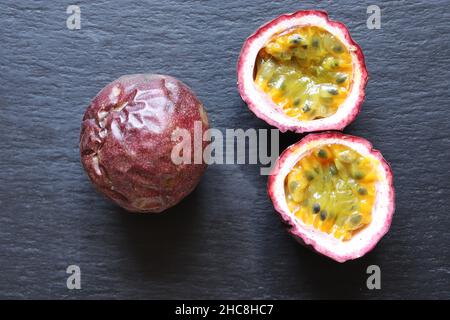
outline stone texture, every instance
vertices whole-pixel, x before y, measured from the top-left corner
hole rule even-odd
[[[448,1],[381,1],[382,30],[369,30],[366,26],[366,7],[373,2],[344,2],[254,1],[244,4],[240,1],[80,1],[83,29],[70,32],[66,27],[66,8],[71,2],[3,0],[0,16],[0,209],[0,298],[280,298],[292,299],[337,298],[449,298],[450,282],[449,226],[450,172],[449,84],[450,72],[450,7]],[[95,192],[81,166],[78,151],[78,139],[82,115],[89,102],[104,85],[123,74],[148,72],[173,75],[189,85],[208,109],[211,126],[223,130],[227,128],[268,128],[266,124],[256,118],[240,99],[236,87],[236,62],[243,40],[261,24],[283,13],[308,8],[326,9],[331,17],[347,24],[353,37],[363,47],[370,76],[366,100],[357,119],[344,132],[370,139],[392,165],[397,193],[397,208],[390,233],[364,258],[341,265],[306,250],[287,235],[266,194],[266,177],[259,175],[259,167],[254,165],[212,165],[194,193],[165,214],[147,216],[127,214]],[[366,290],[366,267],[371,264],[380,265],[382,272],[382,291]],[[66,266],[78,264],[82,272],[82,291],[66,290]],[[299,134],[282,134],[281,148],[299,140]]]

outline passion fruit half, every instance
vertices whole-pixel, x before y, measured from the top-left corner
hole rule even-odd
[[[201,138],[208,128],[208,118],[202,104],[190,88],[175,78],[166,75],[146,74],[125,75],[112,82],[100,91],[87,108],[81,125],[80,144],[80,155],[83,166],[97,190],[128,211],[146,213],[161,212],[178,203],[196,187],[206,168],[206,163],[199,161],[173,162],[172,152],[179,141],[173,138],[174,133],[183,130],[194,138],[196,128],[199,128]],[[204,140],[200,146],[202,152],[207,144]]]
[[[302,243],[310,246],[316,251],[337,261],[342,262],[360,257],[371,250],[389,229],[395,207],[392,171],[380,152],[373,149],[371,143],[365,139],[336,132],[327,132],[318,134],[310,134],[297,143],[286,149],[279,158],[269,178],[268,193],[276,210],[284,221],[290,225],[289,232]]]
[[[238,63],[238,87],[241,97],[258,117],[283,131],[307,132],[327,130],[340,130],[352,122],[359,112],[365,95],[365,88],[368,78],[362,51],[352,38],[344,24],[329,20],[327,13],[320,11],[299,11],[294,13],[283,15],[264,25],[246,40],[241,51]]]

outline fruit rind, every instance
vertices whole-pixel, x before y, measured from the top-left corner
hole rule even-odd
[[[242,98],[247,104],[249,108],[257,117],[278,128],[281,132],[292,131],[300,133],[327,130],[341,130],[354,120],[358,114],[365,96],[365,88],[368,79],[368,75],[362,51],[358,44],[352,39],[345,25],[339,22],[329,20],[327,13],[323,11],[313,10],[305,10],[283,15],[263,25],[245,41],[240,54],[237,67],[238,73],[238,89]],[[329,31],[339,39],[349,50],[352,56],[354,73],[352,87],[349,95],[345,102],[341,105],[336,113],[328,117],[311,121],[300,121],[285,114],[255,85],[253,75],[256,59],[259,51],[272,36],[291,27],[304,25],[315,25],[320,26]]]
[[[325,132],[317,134],[310,134],[295,144],[290,146],[282,153],[269,176],[268,185],[268,194],[272,201],[275,209],[281,217],[289,226],[289,232],[301,243],[311,247],[316,251],[339,262],[343,262],[361,257],[373,249],[378,242],[389,230],[395,208],[395,196],[393,182],[392,170],[379,151],[375,150],[370,142],[362,138],[335,132]],[[343,242],[305,224],[289,211],[285,198],[285,190],[284,185],[286,176],[294,165],[313,147],[336,143],[345,145],[365,156],[371,156],[378,160],[377,171],[380,179],[377,185],[377,195],[372,213],[373,221],[350,240]]]

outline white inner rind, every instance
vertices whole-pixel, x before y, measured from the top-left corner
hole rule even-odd
[[[314,15],[309,15],[296,18],[286,19],[264,31],[259,37],[254,38],[250,46],[249,50],[244,58],[242,71],[243,73],[243,86],[247,96],[252,97],[254,103],[258,108],[258,112],[277,123],[281,123],[286,127],[293,128],[303,123],[310,131],[329,129],[340,129],[347,125],[345,121],[352,112],[355,105],[358,101],[363,79],[361,67],[356,52],[357,48],[352,45],[348,40],[345,33],[338,27],[331,25],[327,19],[323,17]],[[280,107],[276,105],[266,93],[256,85],[253,78],[256,59],[261,48],[263,48],[274,35],[287,29],[294,27],[308,26],[308,25],[321,27],[333,35],[347,47],[352,58],[353,72],[350,91],[345,101],[339,107],[336,113],[328,117],[320,119],[305,121],[301,121],[285,114]]]
[[[275,199],[278,199],[279,209],[283,212],[288,214],[288,220],[294,224],[292,232],[298,236],[300,236],[307,245],[312,245],[316,250],[341,262],[350,259],[357,258],[363,255],[368,251],[368,247],[375,244],[387,231],[386,224],[390,225],[390,193],[391,189],[389,174],[383,165],[383,159],[380,159],[373,155],[371,150],[362,144],[346,140],[333,138],[310,141],[294,150],[283,163],[275,179],[272,190],[275,190]],[[372,219],[371,223],[357,233],[349,240],[344,241],[338,239],[331,235],[316,229],[312,225],[308,225],[294,215],[289,209],[287,205],[284,185],[286,177],[298,161],[309,153],[311,149],[330,144],[340,144],[348,147],[358,152],[363,156],[376,160],[378,180],[375,185],[376,190],[375,201],[372,210]]]

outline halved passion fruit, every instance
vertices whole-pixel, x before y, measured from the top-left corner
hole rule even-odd
[[[298,11],[298,12],[281,16],[263,26],[247,39],[240,54],[238,65],[238,88],[242,98],[256,115],[268,123],[277,127],[283,132],[289,130],[299,132],[307,132],[332,129],[341,130],[353,120],[359,112],[365,93],[364,92],[368,77],[361,48],[352,40],[346,27],[341,23],[329,20],[327,14],[321,11]]]
[[[335,132],[328,132],[319,134],[311,134],[284,151],[269,178],[268,192],[275,208],[284,220],[291,226],[289,231],[301,242],[312,247],[318,252],[340,262],[360,257],[372,249],[390,227],[395,205],[393,182],[391,169],[380,153],[372,148],[371,144],[364,139]]]

